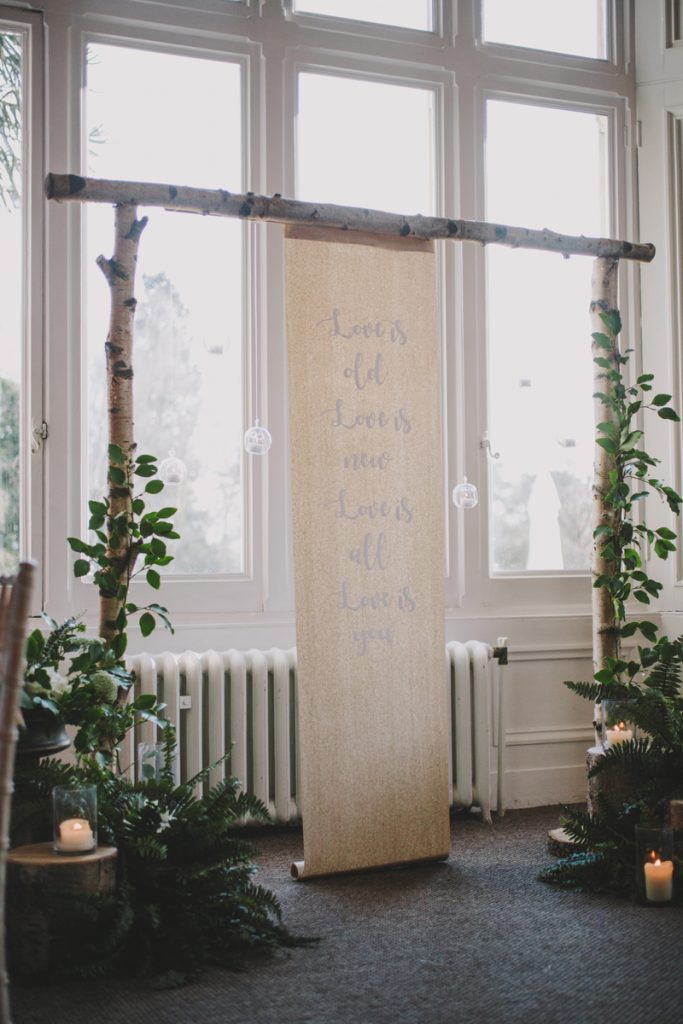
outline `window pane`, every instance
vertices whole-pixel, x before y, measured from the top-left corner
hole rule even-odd
[[[23,327],[23,249],[21,153],[22,135],[21,87],[22,83],[22,37],[17,34],[0,32],[0,240],[0,307],[2,311],[2,339],[0,345],[0,574],[11,574],[17,569],[20,549],[20,400]]]
[[[492,571],[587,570],[591,550],[590,499],[593,455],[592,364],[588,310],[590,300],[592,260],[578,256],[566,261],[558,255],[491,246],[487,249],[488,419],[493,449],[500,452],[500,459],[492,462],[491,509]],[[486,160],[487,220],[537,228],[547,227],[568,234],[604,235],[609,233],[606,173],[607,118],[601,115],[495,101],[488,103]]]
[[[482,0],[483,41],[580,56],[603,59],[607,57],[606,9],[605,0],[498,0]]]
[[[296,13],[309,13],[426,31],[432,31],[432,0],[294,0],[293,8]]]
[[[322,201],[402,212],[433,213],[435,201],[434,116],[432,90],[349,78],[307,73],[299,75],[297,175],[297,194],[304,200]],[[411,145],[396,147],[398,138],[410,138]]]
[[[243,226],[234,220],[171,213],[149,208],[149,223],[141,238],[136,291],[138,300],[135,329],[135,426],[138,452],[182,460],[187,473],[181,482],[168,485],[159,500],[178,507],[175,523],[181,536],[169,573],[240,573],[244,563],[242,496],[243,370]],[[98,44],[89,46],[87,64],[88,173],[94,176],[242,190],[241,68],[234,63]],[[104,348],[109,316],[109,290],[94,262],[98,254],[111,255],[114,223],[111,209],[92,205],[87,208],[88,488],[92,498],[105,493],[106,407]]]

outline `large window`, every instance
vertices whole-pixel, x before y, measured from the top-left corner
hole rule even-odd
[[[592,364],[588,310],[592,261],[582,258],[564,260],[557,254],[513,250],[492,246],[487,252],[488,414],[491,442],[499,457],[491,460],[491,569],[496,573],[587,571],[591,547],[591,490],[593,455]],[[486,174],[487,220],[536,228],[550,227],[561,233],[600,236],[608,233],[607,145],[608,119],[603,114],[491,99],[487,106]]]
[[[24,239],[22,208],[23,194],[23,129],[22,84],[23,40],[21,34],[0,30],[0,308],[2,312],[2,339],[0,343],[0,574],[12,573],[16,568],[23,539],[20,535],[21,511],[21,463],[20,440],[23,341],[24,337]]]
[[[600,0],[137,0],[118,13],[115,4],[78,5],[42,0],[40,15],[0,4],[0,303],[0,571],[11,571],[21,549],[45,563],[44,601],[55,618],[83,612],[94,625],[96,594],[88,579],[73,580],[67,536],[87,533],[87,501],[105,493],[106,439],[105,349],[111,293],[95,259],[113,254],[114,212],[105,204],[45,203],[42,182],[45,171],[292,197],[308,201],[550,229],[570,234],[633,238],[634,136],[628,132],[636,101],[626,21],[629,4]],[[179,535],[162,594],[179,634],[173,645],[197,649],[292,644],[294,613],[282,228],[258,220],[183,214],[149,206],[137,266],[134,356],[134,418],[139,451],[157,456],[167,481],[162,504],[175,507]],[[443,411],[446,600],[450,618],[476,618],[470,636],[488,615],[587,607],[593,434],[589,259],[444,240],[436,243]],[[272,449],[262,458],[244,452],[243,433],[257,416],[272,434]],[[477,509],[459,510],[447,498],[465,475],[480,489]],[[630,344],[639,345],[627,316],[636,306],[621,294]],[[41,96],[49,97],[45,132],[34,109]],[[46,56],[33,49],[42,21],[46,24]],[[32,87],[28,97],[15,89],[18,74]],[[34,68],[45,65],[47,80],[33,82]],[[480,447],[486,431],[497,460]],[[45,138],[49,149],[44,161],[34,148]],[[40,452],[29,457],[31,428]]]
[[[156,455],[167,482],[162,504],[177,506],[176,526],[180,536],[169,571],[175,574],[240,574],[245,568],[245,493],[242,454],[243,417],[244,229],[237,221],[172,213],[153,208],[141,239],[136,288],[134,393],[137,451]],[[91,42],[87,51],[87,165],[89,175],[243,191],[242,102],[242,71],[240,63]],[[104,349],[108,321],[109,291],[94,261],[100,252],[110,256],[113,243],[112,209],[92,206],[87,209],[87,278],[88,492],[98,498],[104,489],[106,440]]]

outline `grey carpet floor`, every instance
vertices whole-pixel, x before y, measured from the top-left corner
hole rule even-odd
[[[12,993],[14,1024],[335,1024],[585,1024],[679,1024],[683,1019],[683,907],[645,908],[617,898],[559,891],[536,881],[537,870],[551,860],[545,851],[545,832],[558,824],[558,809],[548,808],[510,812],[490,828],[471,815],[454,819],[452,858],[442,864],[296,883],[288,878],[289,863],[302,857],[301,832],[293,830],[258,836],[260,881],[275,890],[283,903],[285,922],[294,931],[322,938],[317,946],[279,953],[241,973],[210,971],[197,984],[178,991],[150,993],[118,983],[72,984],[37,990],[15,988]]]

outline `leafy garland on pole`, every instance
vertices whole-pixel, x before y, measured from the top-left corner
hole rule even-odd
[[[649,575],[643,555],[648,545],[661,560],[676,550],[676,533],[667,527],[651,528],[637,517],[636,508],[647,496],[658,495],[676,516],[681,512],[681,497],[656,474],[659,461],[641,447],[643,431],[637,428],[637,419],[644,410],[677,423],[680,418],[671,406],[671,394],[654,393],[654,375],[645,372],[629,385],[622,372],[632,350],[620,351],[621,317],[615,308],[598,313],[604,329],[593,333],[595,361],[605,385],[595,396],[605,408],[605,418],[598,423],[596,443],[608,455],[607,485],[602,492],[599,521],[594,531],[595,559],[602,571],[594,576],[593,587],[601,591],[601,599],[608,602],[614,626],[613,653],[605,655],[591,681],[565,683],[573,692],[598,704],[610,698],[631,700],[631,720],[642,736],[611,746],[590,770],[590,777],[615,771],[627,782],[628,802],[611,801],[601,793],[597,812],[568,811],[563,826],[578,850],[541,872],[541,880],[565,887],[628,892],[632,884],[635,859],[634,825],[663,825],[670,800],[683,797],[683,695],[681,684],[683,637],[673,640],[659,636],[657,626],[648,619],[626,621],[628,599],[647,605],[660,594],[663,585]],[[640,634],[646,643],[637,647],[637,656],[623,657],[619,641]]]

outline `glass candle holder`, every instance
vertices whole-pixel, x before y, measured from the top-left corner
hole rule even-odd
[[[163,744],[140,742],[137,748],[138,752],[137,767],[137,778],[141,781],[145,781],[160,778],[164,767],[164,748]]]
[[[75,785],[73,786],[57,786],[53,790],[54,849],[57,853],[68,855],[88,854],[97,847],[97,789],[95,785]]]
[[[600,738],[603,749],[606,750],[617,744],[629,741],[636,737],[636,730],[632,720],[632,714],[636,701],[625,699],[608,699],[601,702],[601,731]]]
[[[670,828],[651,828],[637,825],[635,829],[636,847],[636,887],[640,901],[647,904],[660,905],[670,903],[674,898],[673,830]]]

